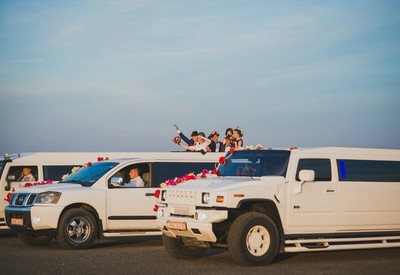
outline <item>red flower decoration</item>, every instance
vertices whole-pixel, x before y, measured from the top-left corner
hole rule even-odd
[[[160,196],[161,191],[158,189],[154,192],[154,197],[159,198]]]
[[[180,177],[176,177],[174,180],[176,184],[178,184],[184,181],[184,179]]]
[[[217,174],[217,169],[213,169],[212,172],[212,174],[215,174],[213,175]]]
[[[235,151],[235,149],[234,148],[230,148],[229,151],[230,153],[234,153]]]
[[[26,183],[25,183],[24,187],[29,187],[35,185],[29,182],[28,182]]]
[[[180,136],[177,136],[173,138],[173,143],[178,144],[179,145],[181,141],[181,140]]]
[[[11,201],[11,199],[14,191],[15,191],[14,187],[12,191],[13,192],[9,192],[6,197],[6,200],[9,204]]]
[[[97,161],[102,161],[109,160],[109,158],[107,157],[100,157],[100,155],[97,159]]]
[[[159,208],[159,206],[158,205],[154,205],[153,210],[155,212],[157,212]]]
[[[222,155],[219,159],[219,164],[223,166],[224,165],[226,164],[226,158],[223,156]]]
[[[93,163],[90,162],[86,163],[87,168],[88,167],[91,167],[93,165],[91,164]]]

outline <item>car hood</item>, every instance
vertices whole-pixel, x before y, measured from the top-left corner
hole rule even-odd
[[[191,180],[177,185],[173,188],[192,190],[196,189],[206,191],[226,191],[244,188],[258,187],[261,185],[265,186],[269,186],[275,188],[280,184],[285,182],[285,178],[276,176],[268,176],[264,177],[216,177],[201,179]]]
[[[50,191],[59,191],[61,192],[65,190],[77,190],[82,189],[88,187],[84,187],[79,184],[74,184],[60,183],[62,184],[57,183],[54,183],[50,184],[38,185],[26,187],[22,187],[16,190],[15,193],[40,193]]]

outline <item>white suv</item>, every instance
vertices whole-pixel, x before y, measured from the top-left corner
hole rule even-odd
[[[198,174],[204,169],[210,169],[214,168],[219,155],[210,153],[205,155],[198,153],[178,152],[180,153],[136,153],[137,158],[109,160],[94,163],[74,174],[57,184],[27,187],[19,189],[13,194],[10,204],[5,208],[6,221],[8,226],[19,233],[20,238],[27,244],[45,244],[49,242],[55,237],[62,247],[73,249],[81,249],[90,247],[97,238],[107,237],[157,235],[161,234],[156,225],[156,213],[153,209],[156,202],[154,193],[161,183],[174,178],[176,174],[193,172]],[[129,171],[133,168],[139,168],[141,178],[145,181],[145,187],[122,188],[123,183],[129,182]]]
[[[269,264],[279,252],[323,251],[345,249],[380,248],[400,247],[400,150],[341,148],[328,148],[281,150],[248,150],[231,152],[219,160],[218,176],[182,183],[177,186],[163,189],[159,200],[158,219],[159,228],[163,231],[163,242],[167,251],[176,258],[186,258],[201,257],[207,248],[218,247],[228,248],[234,260],[242,265]]]

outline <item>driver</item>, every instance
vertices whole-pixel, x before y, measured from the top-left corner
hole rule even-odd
[[[124,184],[124,187],[144,187],[145,184],[143,180],[140,176],[139,173],[140,173],[139,168],[132,168],[129,173],[130,178],[130,182]]]

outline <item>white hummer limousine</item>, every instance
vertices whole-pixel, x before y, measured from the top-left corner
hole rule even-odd
[[[234,151],[219,159],[219,164],[216,176],[182,183],[174,187],[166,187],[161,191],[157,220],[159,227],[163,232],[163,243],[168,253],[177,258],[188,258],[201,257],[208,247],[227,247],[236,263],[244,265],[265,264],[271,263],[279,252],[327,251],[332,250],[400,247],[400,150],[348,148],[331,148],[279,150],[252,150]]]
[[[156,213],[153,209],[157,201],[154,194],[161,184],[167,180],[172,179],[178,174],[191,173],[199,173],[203,170],[215,168],[215,164],[221,154],[211,153],[204,155],[198,153],[176,152],[174,153],[134,153],[135,158],[127,158],[102,161],[89,164],[78,172],[55,184],[25,187],[15,191],[5,209],[5,217],[7,225],[13,230],[17,231],[22,241],[30,245],[47,244],[55,237],[62,247],[70,249],[81,249],[90,248],[97,238],[101,240],[106,237],[119,237],[157,235],[162,235],[156,224]],[[129,173],[134,168],[138,169],[140,177],[144,180],[144,187],[124,187],[130,180]]]

